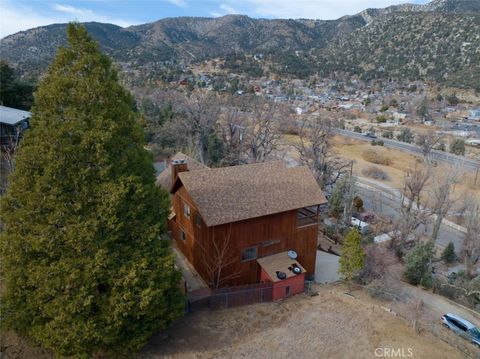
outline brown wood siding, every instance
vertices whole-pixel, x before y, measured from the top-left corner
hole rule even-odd
[[[230,285],[253,283],[258,282],[258,274],[260,269],[256,260],[241,262],[241,256],[243,250],[250,247],[257,247],[257,252],[258,258],[264,257],[284,251],[291,250],[295,250],[299,257],[299,261],[305,268],[309,274],[313,274],[315,269],[316,249],[318,225],[312,225],[307,227],[297,228],[296,223],[297,214],[295,210],[233,223],[219,226],[213,227],[211,233],[211,238],[226,236],[230,228],[230,235],[233,245],[231,250],[238,258],[237,266],[230,269],[238,273],[238,277],[229,281]]]
[[[170,226],[172,231],[172,235],[178,247],[189,261],[196,268],[201,265],[203,258],[199,254],[205,252],[205,250],[200,251],[198,246],[205,246],[206,239],[208,238],[208,230],[202,219],[200,227],[195,223],[195,218],[200,215],[190,196],[183,186],[178,190],[173,197],[172,204],[175,215],[175,219],[171,221]],[[183,204],[186,203],[190,208],[190,218],[188,218],[184,215]],[[183,230],[186,234],[186,241],[182,240],[180,236],[180,230]]]
[[[207,228],[203,222],[200,229],[195,225],[195,217],[198,213],[193,201],[182,185],[173,195],[173,207],[176,217],[171,222],[172,235],[178,247],[208,284],[210,280],[205,257],[214,253],[212,245],[213,241],[221,242],[230,235],[229,255],[236,259],[236,264],[225,269],[225,275],[229,277],[235,274],[235,278],[231,278],[223,285],[235,285],[255,283],[259,281],[260,268],[256,260],[242,262],[241,257],[243,250],[250,247],[257,247],[257,259],[288,250],[295,250],[298,255],[298,261],[307,270],[307,274],[313,274],[315,269],[318,224],[297,228],[297,211],[295,210]],[[191,219],[185,217],[183,211],[183,203],[187,203],[190,207],[191,213]],[[185,241],[180,239],[180,229],[184,230],[187,236]]]

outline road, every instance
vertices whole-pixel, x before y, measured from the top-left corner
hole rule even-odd
[[[400,216],[399,212],[400,204],[400,200],[395,198],[389,193],[384,193],[381,189],[372,187],[371,188],[361,187],[357,187],[357,191],[364,203],[365,210],[381,213],[384,216],[394,219],[398,219]],[[456,252],[459,252],[463,247],[464,233],[456,230],[446,225],[442,224],[439,233],[436,244],[444,248],[450,241],[454,244]],[[432,232],[432,225],[425,226],[421,226],[416,230],[430,236]]]
[[[464,168],[465,170],[476,171],[480,168],[480,161],[474,160],[440,151],[432,151],[431,154],[432,159],[452,165],[458,165]],[[422,156],[421,148],[415,145],[398,141],[382,138],[381,139],[386,147],[392,148]],[[342,136],[370,142],[372,138],[367,137],[360,133],[339,129],[332,130],[337,134]]]

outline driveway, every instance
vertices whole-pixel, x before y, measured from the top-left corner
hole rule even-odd
[[[339,262],[340,257],[332,254],[321,251],[317,251],[316,263],[315,272],[315,282],[320,284],[336,282],[341,279],[338,274]]]

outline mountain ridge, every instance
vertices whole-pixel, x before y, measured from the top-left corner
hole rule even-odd
[[[428,38],[428,33],[438,34],[443,32],[432,20],[441,18],[441,25],[459,33],[453,40],[476,44],[475,31],[480,32],[480,0],[435,0],[426,4],[400,4],[381,9],[367,9],[355,15],[344,16],[335,20],[289,19],[257,19],[242,15],[228,15],[217,18],[178,17],[162,19],[154,22],[122,28],[116,25],[92,22],[84,23],[87,29],[100,44],[101,48],[118,62],[132,68],[142,67],[147,69],[160,63],[189,63],[239,53],[271,53],[281,56],[286,53],[294,53],[299,50],[310,54],[306,61],[325,75],[339,70],[348,73],[351,66],[354,75],[369,67],[343,63],[343,58],[356,58],[351,49],[365,54],[373,66],[382,62],[372,56],[379,53],[380,60],[386,56],[382,51],[382,44],[374,41],[381,41],[385,43],[397,42],[396,37],[409,39],[407,52],[415,54],[415,42],[407,33],[399,37],[395,32],[417,31],[419,38]],[[21,76],[33,78],[39,78],[53,57],[58,47],[66,44],[65,33],[66,24],[53,24],[12,34],[0,40],[2,50],[0,58],[12,64]],[[428,51],[419,50],[424,58],[435,59],[438,48],[424,40]],[[427,70],[423,71],[429,65],[419,64],[418,76],[442,82],[442,75],[430,76]],[[447,67],[453,70],[457,64],[464,69],[463,60],[449,55]],[[477,55],[475,49],[466,48],[460,51],[470,61],[476,61]],[[401,64],[390,72],[400,77],[406,67]],[[370,27],[389,35],[374,37]],[[370,39],[361,46],[357,45],[359,39]],[[406,27],[392,30],[393,23]],[[462,18],[469,19],[468,24],[457,21]],[[404,19],[403,14],[408,14],[413,20]],[[422,62],[423,58],[414,56],[416,62]],[[458,85],[473,86],[469,81]],[[474,26],[473,32],[465,26]],[[457,75],[448,73],[450,79]],[[382,76],[380,72],[371,76]],[[414,70],[408,69],[413,74],[417,74]],[[323,67],[325,61],[330,65]],[[402,47],[396,45],[399,52]],[[327,66],[330,70],[324,71]]]

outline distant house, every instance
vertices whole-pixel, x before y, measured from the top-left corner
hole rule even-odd
[[[480,109],[474,109],[469,111],[468,119],[478,121],[480,121]]]
[[[480,147],[480,139],[470,139],[465,141],[466,144],[472,146]]]
[[[11,147],[14,143],[18,141],[22,134],[24,130],[29,127],[29,120],[31,116],[30,112],[12,108],[3,106],[0,106],[0,141],[2,150]]]
[[[198,163],[190,162],[186,159],[176,159],[170,165],[172,208],[169,224],[175,244],[204,280],[212,287],[218,287],[258,283],[269,281],[282,288],[284,295],[293,294],[298,288],[298,280],[303,284],[303,276],[314,274],[315,268],[319,213],[319,207],[327,202],[308,167],[297,167],[289,168],[281,161],[211,169],[207,168],[198,169]],[[164,175],[157,183],[164,182],[168,175]]]

